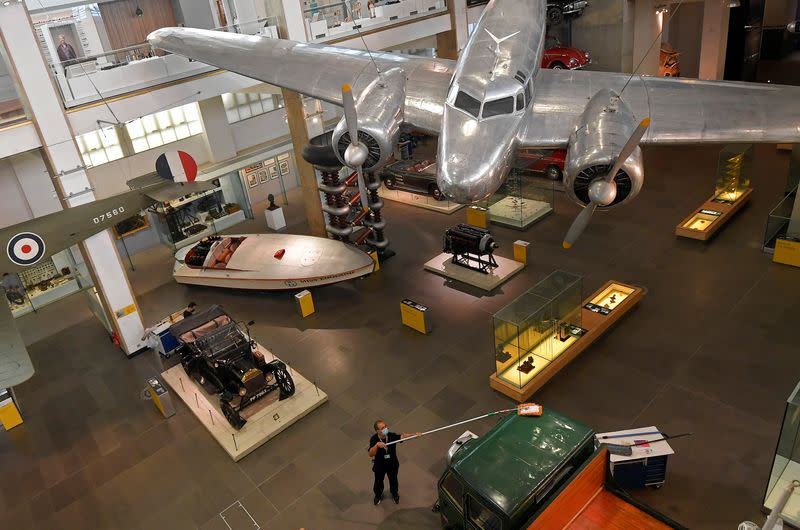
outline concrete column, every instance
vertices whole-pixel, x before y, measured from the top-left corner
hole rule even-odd
[[[704,4],[703,24],[701,46],[699,72],[699,78],[706,80],[723,80],[726,55],[730,9],[723,2],[707,0]]]
[[[654,4],[649,0],[635,0],[634,17],[633,56],[633,68],[639,67],[635,73],[649,75],[658,75],[660,43],[655,43],[660,31],[660,16],[655,13]]]
[[[17,73],[22,89],[29,104],[31,115],[43,147],[44,161],[54,178],[54,187],[66,208],[94,201],[95,197],[70,125],[63,108],[60,96],[48,73],[48,68],[40,51],[31,20],[23,4],[15,4],[0,9],[0,33],[3,37],[10,61]],[[110,231],[106,230],[85,240],[81,246],[97,288],[103,300],[106,312],[119,338],[123,350],[129,355],[146,346],[141,340],[144,328],[141,316]],[[38,193],[48,193],[44,188]]]
[[[271,16],[277,16],[279,21],[279,28],[281,31],[281,37],[291,40],[303,42],[307,41],[304,15],[302,9],[302,3],[298,0],[266,0],[268,8],[267,10]]]
[[[205,132],[205,140],[210,156],[211,162],[220,162],[235,157],[237,152],[233,136],[221,96],[214,96],[214,97],[200,101],[199,106],[201,118]]]
[[[282,92],[290,130],[297,167],[300,179],[306,216],[309,226],[310,234],[319,237],[327,237],[327,232],[325,228],[325,222],[321,207],[321,202],[316,173],[312,165],[305,161],[302,155],[302,148],[309,142],[309,137],[302,100],[298,93],[283,89]]]
[[[466,0],[448,0],[448,9],[450,17],[450,24],[451,28],[449,31],[437,34],[437,57],[456,60],[460,52],[466,45],[469,37],[468,32],[468,18]]]

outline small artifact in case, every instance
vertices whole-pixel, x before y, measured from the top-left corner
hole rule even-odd
[[[532,356],[529,356],[522,364],[517,367],[518,370],[524,374],[530,373],[534,368],[534,361]]]
[[[507,361],[512,357],[510,353],[509,353],[503,349],[498,349],[496,353],[496,358],[497,362],[503,363]]]

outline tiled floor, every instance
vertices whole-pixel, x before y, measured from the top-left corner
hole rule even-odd
[[[401,503],[372,506],[370,464],[365,451],[373,420],[381,416],[396,431],[424,430],[509,405],[509,400],[489,389],[487,379],[493,368],[490,315],[557,267],[584,275],[587,294],[610,278],[641,284],[650,290],[637,309],[544,387],[535,399],[603,431],[656,424],[668,433],[693,432],[693,437],[676,440],[665,487],[636,493],[650,504],[691,528],[730,529],[743,519],[764,520],[759,511],[785,402],[800,374],[795,324],[800,310],[800,270],[773,264],[759,249],[768,211],[781,198],[789,156],[765,145],[757,148],[754,200],[710,244],[674,238],[674,225],[712,192],[717,155],[716,148],[647,149],[647,183],[638,201],[612,212],[598,213],[582,239],[569,253],[559,245],[578,208],[558,196],[555,213],[524,233],[496,228],[500,255],[510,256],[512,241],[522,238],[532,241],[533,264],[489,296],[461,286],[446,286],[443,278],[422,271],[422,264],[439,251],[443,228],[464,220],[464,211],[449,216],[387,202],[388,235],[397,255],[370,278],[315,290],[316,315],[301,321],[290,294],[237,292],[180,286],[169,279],[170,253],[160,249],[133,258],[138,271],[131,275],[145,318],[151,322],[190,301],[222,304],[241,320],[255,320],[257,338],[330,394],[329,402],[238,463],[233,463],[181,403],[176,416],[164,421],[141,394],[145,379],[158,369],[149,352],[129,360],[113,347],[99,323],[89,319],[62,320],[56,333],[30,346],[38,375],[18,388],[27,423],[0,436],[0,528],[146,528],[239,530],[250,524],[238,501],[263,529],[437,529],[438,517],[430,511],[447,447],[463,428],[431,436],[401,447]],[[407,296],[430,307],[434,331],[426,337],[400,325],[398,303]],[[46,315],[30,315],[22,323],[28,337],[43,337],[61,312],[75,314],[78,298],[59,303]],[[304,232],[302,204],[294,194],[287,209],[290,232]],[[495,422],[486,420],[469,428],[481,435]],[[263,230],[261,216],[241,230]]]

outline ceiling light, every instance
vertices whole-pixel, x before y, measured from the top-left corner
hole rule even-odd
[[[662,14],[667,13],[669,12],[669,8],[666,6],[663,5],[656,7],[655,11],[657,15],[658,14]]]
[[[742,6],[740,0],[728,0],[728,7],[730,8],[734,8]]]
[[[7,1],[3,2],[3,6],[9,6],[11,4],[10,0],[5,0]]]

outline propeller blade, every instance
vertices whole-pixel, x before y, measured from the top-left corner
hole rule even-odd
[[[562,244],[563,248],[567,249],[571,248],[574,243],[583,232],[587,226],[597,206],[595,203],[590,203],[583,209],[572,223]]]
[[[609,182],[612,180],[625,162],[639,144],[643,136],[650,124],[651,120],[650,118],[646,118],[640,122],[640,123],[622,149],[612,168],[604,179]]]
[[[344,84],[342,88],[343,105],[345,121],[348,128],[351,143],[358,144],[358,123],[354,99],[350,85]]]
[[[369,207],[366,184],[364,178],[362,166],[358,166],[356,169],[358,176],[357,180],[360,197],[361,204],[363,209],[368,209]]]

